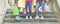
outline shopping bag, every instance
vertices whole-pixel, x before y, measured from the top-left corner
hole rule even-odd
[[[34,6],[34,0],[33,0],[32,7],[32,13],[36,12],[35,11]]]
[[[43,8],[42,6],[42,11],[45,15],[47,13],[44,6]]]
[[[24,7],[23,12],[23,14],[26,14],[26,9]]]
[[[15,5],[13,8],[13,15],[19,15],[19,11],[17,6]]]
[[[42,6],[39,7],[39,12],[42,12]]]
[[[36,12],[35,11],[34,7],[32,7],[32,13]]]
[[[44,8],[45,7],[44,9],[48,12],[50,12],[51,11],[49,7],[49,5],[45,4]]]
[[[25,8],[26,0],[18,0],[18,7],[23,8]]]

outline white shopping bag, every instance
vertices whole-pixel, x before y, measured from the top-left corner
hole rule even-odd
[[[23,8],[20,8],[20,12],[23,12]]]
[[[44,7],[45,10],[49,12],[50,10],[49,5],[45,4]]]
[[[39,7],[39,12],[42,12],[42,6]]]

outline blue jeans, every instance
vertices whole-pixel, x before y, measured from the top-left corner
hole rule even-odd
[[[32,16],[32,10],[31,12],[32,6],[32,2],[26,2],[26,16],[28,16],[28,10],[29,8],[30,16]]]
[[[36,15],[37,17],[38,15],[38,10],[40,6],[44,6],[44,3],[42,2],[38,2],[38,3],[35,9]],[[40,15],[43,16],[44,15],[43,12],[40,12]]]

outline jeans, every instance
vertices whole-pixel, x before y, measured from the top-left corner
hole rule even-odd
[[[26,2],[26,16],[28,16],[28,10],[29,8],[30,16],[32,16],[32,10],[31,12],[32,6],[32,2]]]
[[[37,17],[38,15],[38,11],[39,7],[44,5],[44,2],[38,2],[38,4],[35,9],[36,15]],[[40,12],[40,15],[43,16],[44,15],[43,12]]]

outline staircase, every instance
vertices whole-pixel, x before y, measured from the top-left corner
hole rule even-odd
[[[4,19],[3,22],[3,24],[58,24],[57,16],[56,13],[52,12],[47,12],[47,14],[44,14],[44,19],[33,19],[35,18],[35,14],[34,12],[32,17],[34,18],[32,19],[25,19],[25,15],[24,14],[20,14],[20,17],[24,18],[19,20],[20,21],[16,21],[14,17],[16,17],[12,14],[12,12],[13,14],[12,9],[8,9]],[[28,15],[29,15],[29,14],[28,13]],[[39,14],[39,16],[40,16],[40,15]]]

